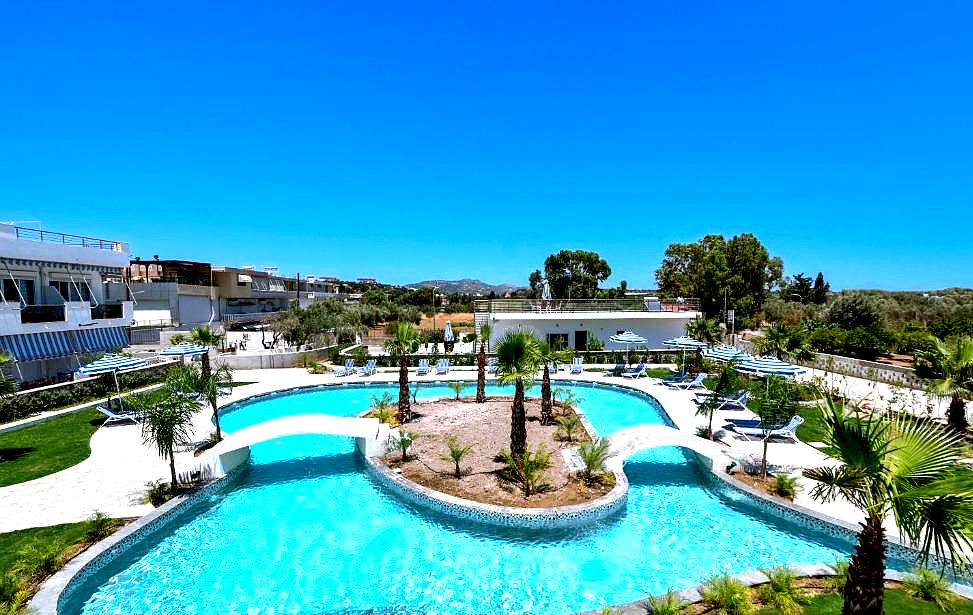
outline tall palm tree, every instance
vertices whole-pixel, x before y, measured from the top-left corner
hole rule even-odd
[[[418,347],[420,338],[418,329],[412,324],[407,322],[398,322],[394,337],[387,340],[384,345],[385,350],[393,357],[399,357],[399,384],[398,407],[398,419],[402,424],[411,421],[412,416],[409,393],[408,364],[408,357],[409,353],[415,352]]]
[[[514,400],[511,409],[511,433],[510,450],[513,455],[522,455],[526,450],[527,443],[526,424],[526,413],[524,397],[525,389],[531,387],[537,371],[543,361],[540,343],[531,330],[518,329],[508,331],[496,346],[497,358],[497,380],[502,384],[513,383],[515,388]]]
[[[4,352],[0,352],[0,397],[5,397],[15,393],[18,387],[16,379],[7,375],[7,371],[13,363],[13,359],[11,355]]]
[[[549,367],[552,363],[556,365],[567,361],[568,352],[556,350],[544,341],[538,341],[541,354],[541,359],[543,366],[543,370],[541,392],[541,423],[545,425],[550,425],[554,424],[553,402]]]
[[[716,343],[722,339],[722,332],[716,320],[711,320],[700,317],[697,317],[686,324],[686,335],[694,339],[711,344]]]
[[[167,380],[173,388],[186,393],[195,393],[213,409],[213,419],[217,441],[222,439],[217,407],[219,396],[227,395],[233,381],[233,370],[225,363],[217,364],[216,369],[209,374],[194,364],[177,365],[170,370]]]
[[[486,356],[487,346],[491,333],[491,329],[489,325],[485,324],[480,327],[479,336],[480,340],[477,358],[477,376],[476,403],[484,403],[486,400],[485,391],[486,369]]]
[[[175,489],[178,483],[174,459],[175,447],[190,442],[193,434],[192,418],[199,409],[199,398],[194,398],[186,395],[174,381],[168,381],[162,388],[154,391],[132,395],[126,400],[141,414],[142,435],[145,443],[154,447],[162,458],[169,461],[172,488]]]
[[[842,405],[831,401],[824,413],[826,432],[824,440],[839,465],[807,469],[803,475],[818,482],[810,494],[818,500],[828,502],[840,497],[857,507],[865,516],[848,572],[844,593],[843,615],[883,615],[885,550],[883,521],[891,514],[904,537],[918,546],[925,560],[931,554],[966,561],[963,552],[973,547],[973,470],[963,465],[963,442],[958,434],[945,430],[931,420],[899,415],[892,418],[875,414],[848,415]]]
[[[781,360],[791,356],[799,360],[806,360],[813,357],[813,353],[807,341],[807,337],[804,329],[800,327],[794,327],[782,322],[773,324],[765,330],[762,336],[753,337],[752,342],[757,352],[766,355],[772,355]]]
[[[225,333],[219,333],[213,330],[207,325],[202,325],[191,330],[190,340],[194,343],[211,348],[215,348],[219,346],[225,337]],[[201,365],[203,378],[207,380],[212,379],[212,373],[209,354],[208,352],[201,354]],[[217,442],[222,439],[219,417],[216,398],[212,398],[211,405],[214,418]]]
[[[973,337],[963,336],[944,341],[930,335],[930,350],[918,353],[917,360],[919,372],[929,374],[928,389],[929,394],[939,399],[950,399],[947,415],[948,424],[958,431],[965,431],[968,426],[965,407],[967,399],[973,399]]]

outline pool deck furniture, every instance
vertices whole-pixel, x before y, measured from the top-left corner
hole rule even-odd
[[[626,363],[622,362],[618,362],[614,367],[609,369],[604,372],[603,376],[619,376],[625,371],[626,367]]]
[[[797,441],[796,430],[804,421],[803,417],[796,415],[785,425],[776,425],[771,429],[766,429],[761,426],[761,421],[755,419],[751,420],[731,419],[727,419],[725,427],[730,431],[749,437],[754,436],[764,438],[782,438]]]
[[[750,394],[748,390],[744,389],[734,396],[720,397],[717,400],[717,404],[714,410],[743,410],[747,409],[747,401],[749,400]],[[697,404],[701,404],[715,397],[712,393],[697,393],[696,397],[693,401]]]
[[[642,377],[646,375],[646,367],[644,363],[640,363],[639,365],[631,369],[623,371],[620,375],[624,377],[635,379]]]
[[[366,365],[363,367],[358,369],[358,375],[363,377],[373,375],[376,371],[376,360],[371,359],[366,362]]]
[[[668,387],[677,389],[688,390],[705,387],[703,383],[706,377],[706,373],[700,372],[691,380],[671,383],[665,383]]]
[[[449,369],[449,359],[440,359],[436,364],[435,369],[435,373],[439,375],[447,374]]]
[[[557,373],[558,371],[558,367],[556,363],[554,362],[549,362],[547,365],[548,369],[550,373]]]
[[[582,373],[583,369],[582,357],[574,357],[571,364],[570,369],[570,374],[578,374]]]
[[[417,375],[427,375],[430,371],[429,359],[420,359],[418,364],[417,371]]]
[[[103,405],[98,405],[97,410],[108,418],[104,421],[104,425],[108,425],[127,422],[136,423],[140,422],[137,415],[131,412],[115,412],[109,408]]]
[[[495,358],[490,358],[487,362],[487,373],[494,374],[497,372],[498,360]]]
[[[685,371],[681,369],[673,375],[657,379],[664,383],[670,383],[681,382],[686,380],[686,376]]]
[[[336,370],[336,376],[346,376],[350,375],[355,372],[354,359],[347,359],[344,366]]]

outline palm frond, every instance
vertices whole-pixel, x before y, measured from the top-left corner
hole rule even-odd
[[[860,469],[844,465],[837,467],[824,466],[806,469],[802,473],[804,477],[818,482],[810,492],[810,496],[823,502],[830,502],[835,500],[840,496],[861,509],[866,508],[869,483],[867,474]]]

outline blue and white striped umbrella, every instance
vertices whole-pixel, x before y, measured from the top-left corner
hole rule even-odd
[[[749,354],[734,347],[725,345],[707,348],[702,351],[702,355],[705,359],[710,360],[724,362],[728,362],[732,360],[745,360],[751,358]]]
[[[662,342],[665,346],[672,347],[679,349],[700,349],[707,348],[709,344],[687,336],[680,337],[669,339]]]
[[[806,368],[783,361],[772,356],[763,356],[759,357],[751,357],[742,361],[734,367],[738,372],[761,376],[774,375],[788,377],[793,377],[807,372]]]
[[[628,363],[628,357],[629,347],[632,345],[641,345],[647,343],[647,339],[638,335],[631,331],[626,331],[622,333],[610,336],[609,340],[613,343],[620,344],[624,344],[626,353],[625,362]]]
[[[168,347],[159,352],[159,356],[174,356],[179,357],[199,355],[207,353],[210,349],[206,346],[196,344],[189,342],[184,342],[174,346]]]
[[[113,372],[120,370],[130,369],[143,366],[147,364],[146,360],[128,356],[112,354],[107,354],[93,362],[79,368],[77,372],[87,376]]]
[[[444,342],[454,342],[454,334],[452,326],[451,321],[447,320],[444,329]]]

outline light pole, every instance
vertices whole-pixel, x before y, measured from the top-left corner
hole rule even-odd
[[[433,330],[436,331],[436,297],[438,289],[438,286],[433,286],[432,304],[433,322]]]

